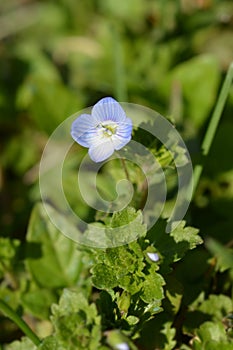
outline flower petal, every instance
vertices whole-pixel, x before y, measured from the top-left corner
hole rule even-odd
[[[127,343],[125,342],[121,342],[123,343],[119,343],[115,345],[115,348],[118,350],[130,350],[130,349]]]
[[[101,140],[98,145],[97,142],[90,147],[89,150],[89,154],[91,159],[95,162],[100,162],[108,158],[113,154],[114,150],[114,146],[110,138],[106,139],[102,139],[102,143]]]
[[[72,123],[71,130],[71,135],[74,140],[81,145],[85,147],[89,147],[89,138],[94,136],[92,135],[96,132],[95,128],[97,121],[91,115],[87,114],[84,114],[79,117]]]
[[[99,122],[101,122],[109,120],[116,122],[120,122],[125,120],[126,119],[126,115],[123,109],[119,103],[117,101],[110,97],[106,97],[97,102],[94,106],[92,110],[92,114],[95,119],[98,119]]]
[[[119,150],[123,147],[130,141],[131,137],[127,138],[123,138],[118,136],[119,135],[113,135],[112,138],[112,142],[115,150]]]
[[[121,123],[118,125],[116,134],[112,136],[112,141],[114,145],[114,149],[117,150],[121,149],[123,147],[131,140],[132,128],[132,123],[131,119],[127,118],[126,118],[124,123]]]
[[[130,137],[131,138],[132,131],[133,125],[132,127],[132,122],[130,118],[127,118],[123,121],[125,122],[120,122],[118,125],[116,134],[120,137],[129,139],[128,138]]]
[[[159,260],[159,255],[156,253],[147,252],[148,257],[154,262],[160,261]]]

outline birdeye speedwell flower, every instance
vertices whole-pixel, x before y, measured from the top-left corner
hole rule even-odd
[[[110,97],[106,97],[97,102],[92,109],[91,114],[83,114],[76,119],[72,124],[71,131],[71,136],[76,142],[85,147],[89,148],[88,152],[91,159],[95,162],[100,162],[108,158],[113,154],[114,150],[119,150],[127,144],[131,140],[132,128],[132,123],[131,119],[127,117],[122,107],[117,101]]]

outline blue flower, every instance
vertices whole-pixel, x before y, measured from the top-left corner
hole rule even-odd
[[[120,104],[117,101],[110,97],[106,97],[97,102],[93,107],[91,114],[84,114],[80,116],[72,123],[71,132],[71,136],[76,142],[85,147],[89,148],[89,157],[95,162],[100,162],[108,158],[113,154],[114,150],[119,150],[127,144],[131,140],[132,126],[132,121],[126,115]]]
[[[154,262],[160,261],[158,260],[160,259],[158,254],[156,253],[147,252],[148,257]]]

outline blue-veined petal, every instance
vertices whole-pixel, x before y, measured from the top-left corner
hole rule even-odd
[[[84,114],[79,117],[72,123],[71,130],[71,135],[73,139],[81,145],[85,147],[89,147],[89,138],[93,136],[94,133],[95,135],[96,129],[95,130],[97,122],[91,115],[87,114]]]
[[[94,144],[89,148],[89,154],[91,159],[95,162],[100,162],[108,158],[113,154],[114,150],[114,146],[112,141],[111,138],[104,139],[100,140]]]
[[[127,144],[131,139],[131,137],[125,138],[123,138],[119,136],[116,134],[111,137],[113,145],[115,150],[119,150]]]
[[[92,128],[92,129],[80,136],[77,140],[78,143],[83,146],[88,148],[95,144],[97,138],[98,141],[99,137],[99,132],[96,128]]]
[[[91,115],[83,114],[74,121],[71,128],[71,134],[74,140],[81,145],[89,148],[89,155],[93,161],[98,162],[105,160],[113,154],[114,150],[118,150],[125,146],[130,141],[132,132],[132,123],[131,119],[127,118],[125,112],[117,101],[110,97],[101,99],[93,108]]]
[[[123,138],[127,138],[128,140],[129,136],[131,138],[132,131],[133,125],[132,127],[132,122],[130,118],[125,118],[124,122],[119,123],[118,125],[116,134],[121,137]]]
[[[101,122],[109,120],[111,120],[115,122],[121,122],[125,120],[126,116],[125,112],[121,106],[117,101],[110,97],[107,97],[102,99],[97,103],[95,104],[92,110],[92,114],[94,118],[99,120]]]

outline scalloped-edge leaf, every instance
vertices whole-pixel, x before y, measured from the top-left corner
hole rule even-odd
[[[55,330],[55,335],[58,340],[63,346],[65,348],[70,350],[83,349],[95,350],[99,348],[101,337],[101,318],[97,313],[96,305],[94,303],[90,304],[84,295],[77,290],[73,290],[65,289],[60,299],[58,304],[52,306],[52,315],[51,319]]]
[[[100,263],[101,264],[96,264],[91,270],[92,276],[93,274],[92,279],[93,284],[96,288],[103,289],[111,289],[117,286],[118,282],[116,277],[112,268],[104,264]]]
[[[165,283],[163,277],[157,273],[151,271],[151,273],[150,274],[145,276],[145,280],[142,284],[142,292],[141,296],[140,296],[143,301],[149,304],[150,303],[158,301],[158,305],[160,305],[162,298],[163,300],[164,295],[163,290],[163,286]]]

